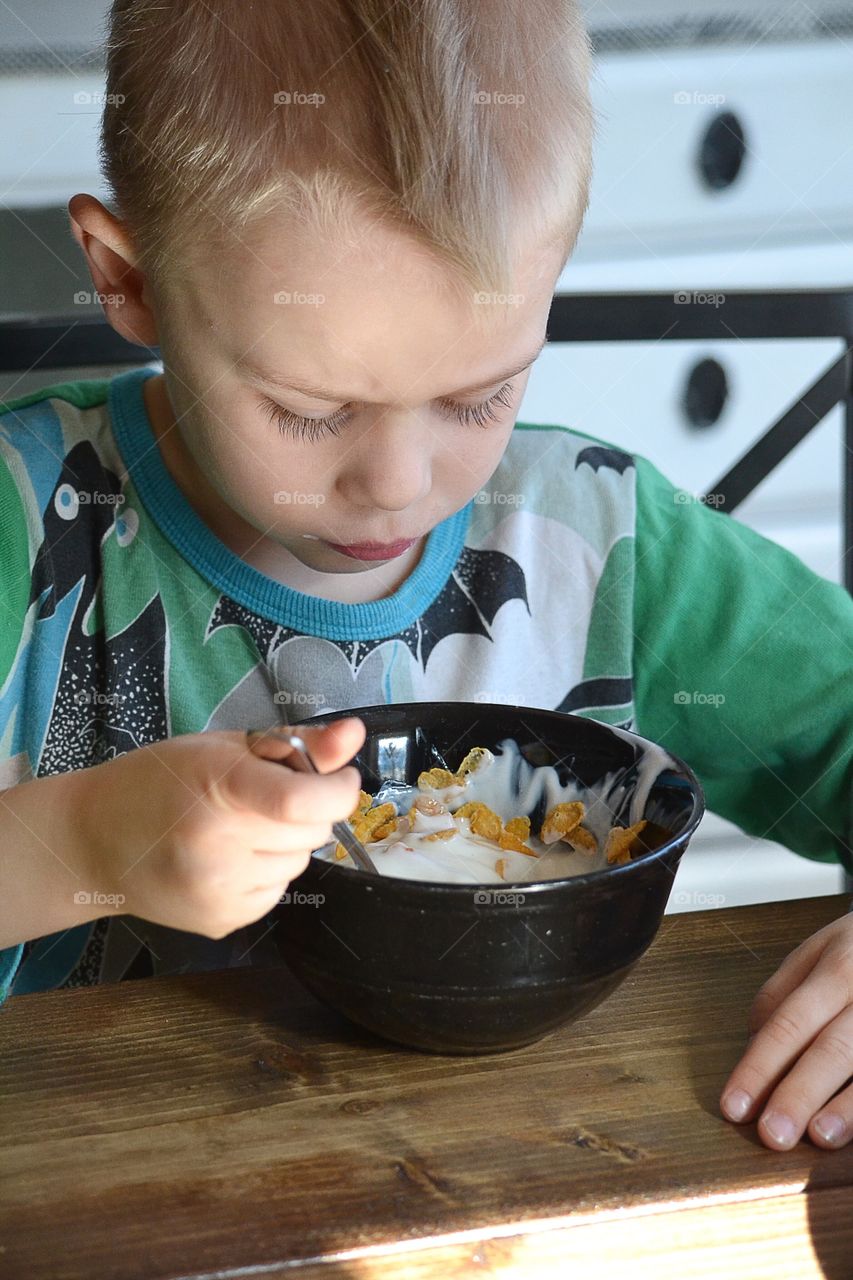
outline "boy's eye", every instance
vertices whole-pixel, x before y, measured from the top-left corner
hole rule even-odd
[[[338,435],[347,415],[346,409],[342,408],[328,417],[315,419],[295,414],[274,402],[264,397],[262,402],[267,417],[277,425],[280,432],[313,442],[328,434]]]
[[[273,401],[263,397],[263,406],[268,418],[277,424],[280,432],[313,442],[328,434],[339,435],[349,415],[346,406],[324,418],[311,418],[296,414]],[[449,400],[439,402],[444,411],[466,425],[486,426],[500,417],[499,409],[511,407],[513,384],[511,380],[485,401],[476,404],[466,405]]]
[[[443,406],[453,416],[462,423],[483,426],[500,418],[500,408],[511,408],[513,389],[513,381],[508,381],[500,389],[485,401],[471,405],[464,405],[458,402],[448,401],[441,402]]]

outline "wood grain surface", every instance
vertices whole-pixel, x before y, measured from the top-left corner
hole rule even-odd
[[[794,946],[848,908],[846,895],[668,916],[650,950],[619,990],[585,1018],[526,1049],[485,1057],[440,1057],[399,1049],[359,1030],[312,999],[284,969],[240,969],[11,998],[0,1010],[0,1276],[38,1280],[157,1280],[209,1276],[439,1278],[478,1274],[504,1278],[595,1276],[775,1280],[853,1277],[853,1147],[826,1153],[804,1139],[792,1152],[776,1153],[760,1144],[753,1126],[730,1125],[718,1113],[719,1090],[744,1048],[746,1015],[754,993]]]

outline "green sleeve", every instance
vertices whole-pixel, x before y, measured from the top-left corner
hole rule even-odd
[[[637,458],[636,576],[634,626],[635,709],[638,732],[661,743],[692,766],[703,784],[709,808],[754,836],[771,839],[816,862],[839,862],[853,875],[853,599],[845,589],[818,576],[787,550],[676,488],[647,459]]]
[[[0,697],[18,652],[26,614],[30,588],[30,558],[26,514],[20,494],[6,460],[0,450]],[[0,1005],[7,999],[10,985],[21,961],[23,944],[0,950]]]

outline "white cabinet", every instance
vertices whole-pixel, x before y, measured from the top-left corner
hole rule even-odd
[[[849,163],[847,124],[853,116],[853,82],[850,43],[830,37],[820,42],[697,50],[671,49],[609,56],[599,60],[595,86],[599,141],[588,231],[598,247],[610,244],[621,256],[642,257],[644,250],[667,257],[675,250],[724,241],[748,254],[755,248],[783,237],[821,237],[853,226],[853,165]],[[736,181],[726,188],[708,191],[699,165],[709,130],[722,112],[734,117],[743,133],[745,153]],[[721,137],[730,155],[735,138]]]

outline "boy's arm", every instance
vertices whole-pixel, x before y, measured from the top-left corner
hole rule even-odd
[[[853,600],[844,589],[821,578],[785,549],[675,488],[648,460],[637,458],[637,497],[634,666],[637,730],[685,759],[700,776],[710,808],[754,836],[770,838],[815,861],[840,862],[853,875]]]
[[[4,961],[11,981],[20,958],[21,942],[38,938],[108,915],[117,914],[117,907],[103,904],[106,886],[98,883],[98,875],[86,856],[93,843],[87,834],[87,819],[96,816],[99,804],[97,767],[32,780],[0,792],[0,983],[2,987]]]

